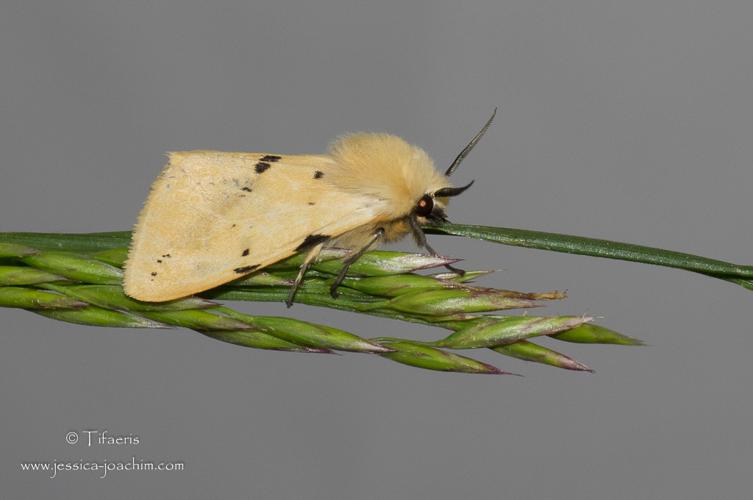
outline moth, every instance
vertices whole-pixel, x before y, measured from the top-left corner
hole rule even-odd
[[[445,209],[450,198],[462,193],[474,183],[454,188],[449,178],[489,128],[496,114],[497,108],[482,128],[463,149],[443,174],[437,171],[426,151],[396,136],[382,133],[356,133],[343,136],[331,145],[326,155],[295,155],[201,150],[169,153],[169,161],[154,183],[134,229],[124,276],[124,290],[129,296],[142,301],[160,302],[180,298],[210,289],[254,272],[297,253],[306,253],[286,302],[289,308],[307,270],[326,246],[351,249],[330,289],[334,298],[351,264],[378,243],[396,241],[411,233],[417,244],[433,255],[438,254],[427,242],[421,225],[447,221]]]

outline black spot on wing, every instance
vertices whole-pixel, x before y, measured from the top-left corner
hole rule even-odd
[[[246,256],[249,255],[249,249],[247,248],[243,250],[242,255],[242,256]]]
[[[158,273],[156,272],[151,272],[151,276],[157,276]]]
[[[324,175],[324,173],[318,170],[316,171],[315,172],[313,178],[315,179],[319,179],[323,177]]]
[[[309,201],[308,204],[310,206],[314,206],[315,204],[315,202],[311,201]]]
[[[249,187],[244,187],[240,189],[243,191],[250,192],[253,190]]]
[[[255,167],[255,171],[259,174],[263,173],[265,171],[270,168],[271,164],[264,162],[262,162],[261,161],[257,163]]]
[[[239,267],[234,269],[234,272],[238,274],[245,274],[250,272],[259,267],[259,265],[249,265],[251,266],[247,266]]]
[[[309,234],[305,239],[294,251],[299,252],[310,248],[318,244],[326,241],[330,239],[330,236],[322,234]]]
[[[265,162],[276,162],[280,160],[282,156],[274,155],[266,155],[262,157],[261,156],[260,161]]]

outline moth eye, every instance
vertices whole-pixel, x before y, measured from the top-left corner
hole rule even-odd
[[[432,197],[426,193],[417,203],[415,211],[416,215],[423,216],[425,217],[430,215],[434,207],[434,203]]]

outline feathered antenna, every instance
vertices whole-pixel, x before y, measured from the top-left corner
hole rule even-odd
[[[475,181],[472,180],[470,183],[465,186],[457,187],[450,187],[442,188],[434,192],[434,197],[451,197],[456,196],[462,193],[470,187]]]
[[[497,107],[495,107],[491,116],[482,128],[461,151],[444,174],[448,177],[451,176],[465,158],[484,135],[492,123],[497,113]]]

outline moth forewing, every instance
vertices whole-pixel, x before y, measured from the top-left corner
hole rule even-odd
[[[139,300],[159,302],[179,298],[213,288],[276,262],[316,244],[328,241],[375,220],[383,209],[379,199],[356,192],[338,189],[326,179],[333,166],[332,158],[325,155],[281,155],[262,153],[237,153],[212,151],[171,152],[167,165],[154,184],[136,225],[125,270],[124,287],[127,294]]]

